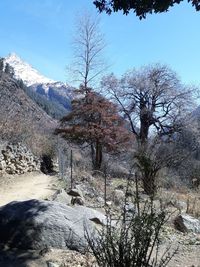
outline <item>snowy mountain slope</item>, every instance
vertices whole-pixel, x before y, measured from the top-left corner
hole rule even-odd
[[[22,60],[19,56],[13,53],[5,58],[5,62],[12,66],[14,70],[14,74],[15,78],[22,80],[27,87],[26,91],[31,98],[38,104],[41,104],[41,107],[50,115],[54,114],[52,118],[60,118],[68,113],[71,109],[71,101],[74,96],[74,89],[68,85],[62,82],[52,80],[46,77],[41,74],[29,64]],[[49,101],[48,108],[47,112],[46,103],[44,106],[44,101]],[[54,112],[57,108],[58,112]]]
[[[52,83],[56,82],[42,75],[30,65],[22,60],[21,58],[14,53],[10,53],[5,59],[5,62],[12,66],[14,69],[15,74],[15,78],[20,79],[22,79],[24,83],[28,86],[30,86],[37,83]]]

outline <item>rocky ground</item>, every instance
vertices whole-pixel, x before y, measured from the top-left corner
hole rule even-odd
[[[0,255],[0,266],[5,267],[97,267],[95,260],[90,254],[86,255],[81,254],[75,251],[58,249],[50,249],[44,252],[40,251],[36,251],[10,250],[8,251],[2,251]],[[200,267],[200,245],[187,244],[186,237],[184,243],[178,244],[180,242],[176,241],[179,246],[179,250],[172,259],[168,266],[169,267]],[[160,249],[164,252],[164,246]],[[178,239],[178,234],[176,238]]]
[[[65,185],[55,176],[49,176],[39,173],[33,173],[20,176],[10,176],[0,180],[0,206],[14,200],[27,200],[32,198],[43,199],[49,199],[60,202],[65,202],[71,205],[72,198],[78,204],[92,207],[96,207],[100,211],[104,203],[104,181],[103,177],[95,177],[89,174],[85,173],[80,174],[74,178],[74,185],[77,189],[68,196],[64,190],[55,191]],[[11,249],[5,246],[1,251],[0,256],[0,267],[63,267],[87,267],[91,266],[96,267],[95,262],[93,257],[88,254],[84,255],[79,252],[71,250],[65,250],[56,248],[33,250],[27,250]],[[172,250],[178,247],[178,250],[169,264],[168,267],[200,267],[200,233],[183,233],[175,229],[172,220],[165,228],[162,238],[161,253],[163,253],[168,244],[171,244]],[[197,204],[193,206],[198,215],[197,205],[199,200],[199,196],[198,192],[180,193],[167,191],[162,193],[163,201],[169,200],[167,205],[173,207],[180,209],[185,213],[188,206],[185,200],[192,196]],[[109,203],[117,207],[120,203],[125,186],[124,180],[113,179],[108,179],[107,199]],[[76,195],[76,191],[80,193],[81,191],[81,195]],[[190,213],[192,213],[192,209],[190,206]]]

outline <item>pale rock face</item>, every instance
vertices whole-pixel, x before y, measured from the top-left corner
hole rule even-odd
[[[42,75],[30,65],[22,60],[19,56],[14,53],[10,53],[5,59],[5,63],[7,63],[14,68],[15,76],[18,79],[22,79],[24,83],[28,86],[30,86],[37,83],[54,83],[55,81],[48,78]]]

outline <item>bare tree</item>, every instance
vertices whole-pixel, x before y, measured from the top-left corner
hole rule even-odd
[[[123,112],[124,116],[130,123],[132,131],[136,136],[142,145],[148,140],[149,134],[151,129],[156,131],[159,136],[168,135],[172,134],[177,131],[183,121],[182,119],[190,109],[192,101],[191,95],[193,88],[183,86],[175,73],[165,65],[156,64],[144,67],[138,71],[134,70],[127,73],[119,80],[112,74],[104,78],[102,84],[107,91],[111,94],[121,107],[121,111]]]
[[[164,136],[170,137],[180,130],[183,124],[184,118],[191,108],[193,88],[182,85],[175,72],[164,65],[156,64],[154,65],[146,66],[137,71],[135,70],[126,73],[121,79],[117,79],[113,74],[104,78],[102,84],[106,91],[117,101],[120,106],[125,119],[129,121],[131,130],[138,140],[138,147],[141,153],[145,155],[148,145],[151,136],[156,136],[164,140]],[[144,188],[147,193],[153,193],[149,188],[149,184],[147,183],[148,177],[143,177],[143,184]],[[142,163],[147,164],[146,160]],[[155,187],[151,185],[150,189]]]
[[[84,88],[93,87],[94,83],[99,76],[106,69],[106,65],[103,56],[103,52],[106,45],[104,39],[103,35],[100,29],[100,21],[98,16],[94,17],[91,13],[86,12],[80,16],[76,22],[75,29],[75,33],[72,44],[73,48],[73,61],[71,65],[70,70],[75,78],[76,82],[79,82]]]

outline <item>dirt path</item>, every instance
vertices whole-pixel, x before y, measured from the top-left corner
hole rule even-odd
[[[58,179],[57,177],[53,176],[46,175],[38,172],[39,173],[31,173],[18,176],[12,176],[1,178],[0,179],[0,206],[4,205],[12,201],[19,201],[31,199],[35,198],[38,199],[43,199],[47,198],[53,194],[56,190],[56,186]]]

